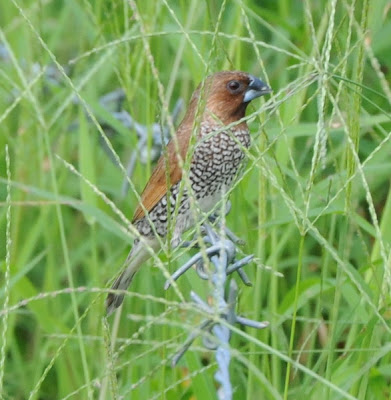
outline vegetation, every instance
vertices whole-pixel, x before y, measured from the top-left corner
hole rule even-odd
[[[240,288],[238,312],[248,318],[271,321],[265,330],[233,326],[231,376],[235,399],[391,399],[391,264],[390,119],[391,15],[389,0],[258,1],[254,0],[107,1],[11,0],[0,3],[0,399],[217,399],[214,355],[197,340],[176,368],[171,368],[170,359],[202,317],[190,299],[191,288],[206,299],[211,287],[191,271],[178,281],[177,290],[164,291],[164,270],[172,271],[190,257],[183,248],[161,253],[157,269],[150,262],[137,275],[120,314],[105,320],[104,301],[110,281],[118,272],[133,240],[119,211],[130,220],[138,197],[154,165],[137,161],[127,196],[120,195],[125,173],[113,160],[114,153],[123,167],[138,143],[135,131],[124,128],[99,101],[100,97],[120,87],[126,92],[123,107],[142,125],[168,124],[169,112],[180,97],[187,102],[195,86],[208,74],[223,69],[245,70],[269,82],[274,94],[252,103],[248,112],[253,141],[245,172],[231,195],[232,207],[226,225],[247,243],[240,247],[244,254],[254,253],[256,262],[245,267],[254,287],[245,287],[235,276]]]

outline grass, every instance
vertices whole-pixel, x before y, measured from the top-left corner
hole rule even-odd
[[[273,96],[253,103],[248,112],[253,141],[245,171],[231,195],[233,209],[226,220],[229,227],[246,242],[242,252],[256,254],[256,263],[245,268],[254,285],[251,289],[240,285],[239,313],[249,318],[271,321],[268,329],[261,331],[233,326],[231,376],[235,399],[391,399],[391,338],[390,287],[391,208],[390,75],[391,58],[389,4],[387,0],[293,1],[132,1],[103,1],[13,0],[0,4],[0,245],[0,399],[217,399],[214,356],[197,340],[176,368],[170,367],[170,359],[202,317],[189,300],[190,289],[207,298],[210,287],[190,271],[173,290],[163,291],[164,275],[189,257],[182,249],[159,255],[139,272],[125,300],[121,315],[104,319],[104,300],[109,281],[116,275],[132,243],[128,221],[154,164],[137,162],[127,197],[121,195],[125,164],[137,143],[136,133],[121,126],[99,103],[99,97],[121,86],[126,91],[123,107],[142,124],[170,124],[169,113],[178,98],[188,100],[194,88],[207,74],[224,69],[242,69],[265,79],[274,90]],[[108,155],[108,150],[122,167],[118,168]],[[112,125],[114,133],[102,129]]]

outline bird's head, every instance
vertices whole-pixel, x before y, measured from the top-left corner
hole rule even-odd
[[[244,117],[246,108],[250,101],[265,94],[271,93],[271,89],[263,82],[259,79],[247,73],[240,71],[223,71],[214,74],[206,78],[205,82],[199,86],[193,95],[191,103],[192,107],[205,107],[204,118],[213,118],[219,120],[224,124],[228,124]]]

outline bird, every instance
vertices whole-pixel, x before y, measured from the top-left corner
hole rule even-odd
[[[193,226],[200,218],[190,205],[190,195],[196,201],[198,210],[204,213],[210,212],[232,185],[245,156],[243,149],[250,147],[250,132],[244,117],[247,106],[252,100],[271,92],[270,87],[260,79],[244,71],[220,71],[209,76],[197,87],[192,96],[186,113],[173,138],[168,143],[165,151],[160,157],[141,195],[140,202],[134,213],[132,223],[143,240],[136,238],[120,274],[114,282],[106,300],[107,315],[109,315],[123,303],[124,293],[115,291],[126,291],[136,273],[151,254],[145,247],[150,246],[154,252],[159,250],[161,241],[167,238],[169,226],[173,226],[171,245],[174,249],[180,242],[182,234]],[[182,172],[188,152],[190,154],[189,167],[187,173]],[[183,180],[183,189],[179,189]],[[169,220],[175,216],[175,221]]]

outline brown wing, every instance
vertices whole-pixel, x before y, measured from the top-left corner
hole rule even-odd
[[[177,183],[182,178],[182,170],[179,165],[176,148],[176,145],[172,138],[167,146],[167,154],[162,154],[141,196],[141,202],[147,211],[151,211],[156,204],[160,201],[162,197],[166,195],[168,188],[168,181],[166,173],[167,167],[169,172],[169,187],[170,187]],[[192,130],[188,124],[182,124],[179,128],[176,136],[179,149],[179,153],[183,162],[185,161]],[[144,210],[139,203],[133,218],[133,223],[145,216]]]

